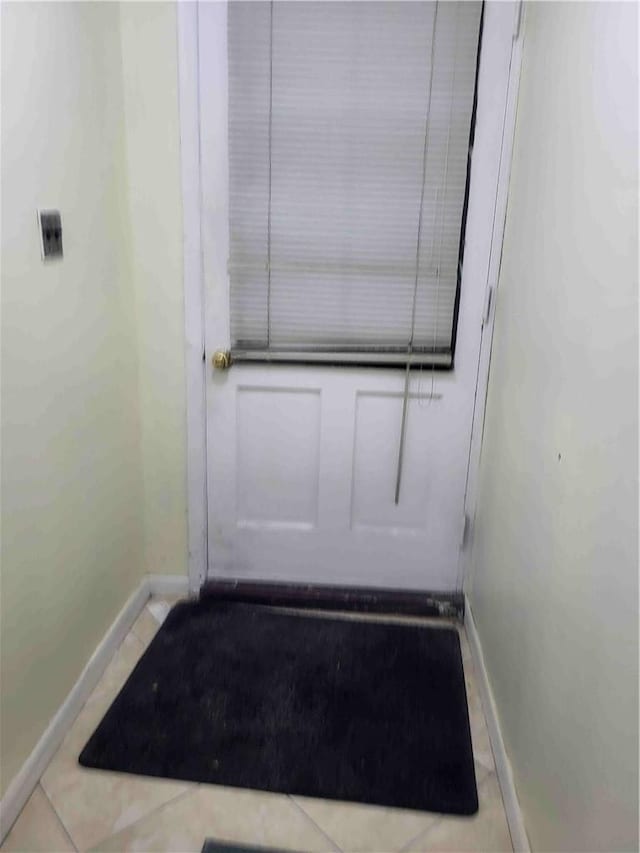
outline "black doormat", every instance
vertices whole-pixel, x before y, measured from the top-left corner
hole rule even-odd
[[[199,602],[176,604],[79,757],[81,765],[108,770],[319,797],[456,814],[474,814],[478,805],[462,660],[458,635],[454,629],[293,614],[261,607],[202,598]]]

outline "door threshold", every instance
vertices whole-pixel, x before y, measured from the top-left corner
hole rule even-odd
[[[277,606],[286,606],[300,608],[382,613],[393,615],[413,615],[454,619],[464,621],[464,595],[460,592],[441,592],[349,586],[338,586],[245,580],[209,579],[201,586],[200,597],[214,597],[220,600]]]

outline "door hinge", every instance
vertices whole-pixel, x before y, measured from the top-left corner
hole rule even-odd
[[[482,322],[482,328],[488,323],[493,302],[494,286],[489,285],[487,288],[485,296],[485,302],[483,311]]]
[[[471,522],[468,513],[463,513],[460,541],[460,549],[463,550],[466,546],[468,540]]]

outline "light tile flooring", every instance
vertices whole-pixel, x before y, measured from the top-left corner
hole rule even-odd
[[[464,661],[480,807],[477,816],[465,818],[268,793],[217,786],[169,781],[80,768],[76,758],[157,630],[169,602],[153,599],[145,608],[116,654],[51,762],[0,850],[5,851],[68,851],[79,850],[140,851],[200,851],[206,836],[230,842],[304,851],[460,851],[512,851],[511,844],[486,725],[476,684],[465,629],[459,628]]]

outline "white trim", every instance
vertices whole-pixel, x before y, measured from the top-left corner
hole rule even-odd
[[[198,55],[198,3],[177,3],[178,59],[181,170],[183,210],[183,277],[185,319],[187,430],[188,563],[190,591],[197,592],[207,575],[207,500],[206,477],[207,467],[205,401],[206,397],[205,372],[204,303],[201,235],[200,128]]]
[[[505,109],[500,164],[496,192],[490,258],[485,303],[488,307],[487,317],[483,316],[483,325],[477,376],[464,512],[470,523],[470,534],[461,555],[461,569],[460,574],[466,592],[470,586],[472,542],[474,537],[480,460],[484,426],[485,406],[488,390],[491,353],[501,260],[506,221],[508,197],[515,129],[524,35],[524,5],[521,0],[513,2],[514,18],[513,41]]]
[[[145,605],[150,595],[150,579],[145,577],[129,598],[109,628],[64,701],[55,714],[31,753],[8,787],[0,803],[0,844],[20,813],[59,746],[85,703],[97,685],[104,671]]]
[[[191,591],[189,578],[183,575],[167,575],[151,574],[145,576],[143,581],[146,585],[148,596],[182,596],[187,597]]]
[[[530,846],[513,776],[511,764],[505,747],[496,706],[485,663],[481,644],[468,599],[465,595],[465,627],[473,660],[474,669],[477,679],[483,708],[495,761],[496,768],[514,851],[518,853],[529,853]]]

